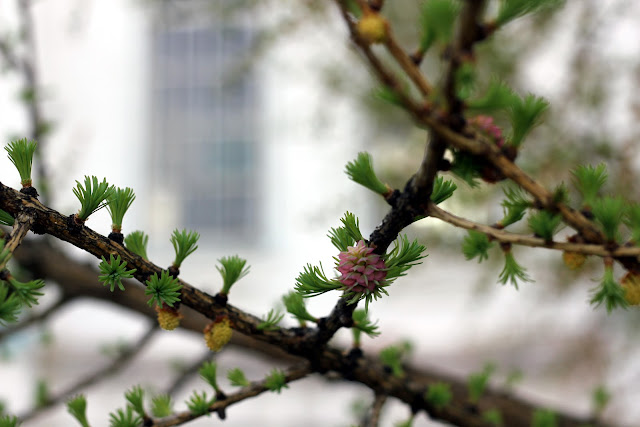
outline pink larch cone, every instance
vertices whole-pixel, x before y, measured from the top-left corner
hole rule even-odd
[[[383,285],[387,274],[386,269],[386,265],[380,255],[372,253],[374,249],[367,246],[362,239],[354,246],[349,246],[347,250],[339,254],[337,269],[342,275],[338,280],[346,287],[348,291],[359,292],[363,292],[366,290],[373,291],[379,286]]]

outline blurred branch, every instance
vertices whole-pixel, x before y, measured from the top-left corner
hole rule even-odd
[[[156,322],[157,312],[147,304],[148,297],[144,292],[144,287],[135,280],[123,280],[127,292],[110,292],[109,288],[102,285],[98,279],[99,271],[92,265],[69,257],[52,243],[47,240],[37,240],[27,239],[16,252],[14,258],[23,268],[27,269],[37,278],[56,282],[60,287],[68,300],[79,298],[91,298],[115,304],[129,309],[146,317]],[[241,347],[245,351],[251,351],[255,353],[288,363],[293,363],[299,359],[274,346],[261,342],[239,333],[234,333],[230,344]],[[184,316],[180,324],[181,329],[192,331],[201,335],[204,328],[210,321],[203,315],[183,305],[180,310]]]
[[[186,384],[192,375],[196,374],[202,365],[213,358],[214,354],[208,351],[200,357],[185,368],[180,370],[179,374],[166,389],[165,393],[169,395],[174,395],[180,388]]]
[[[4,249],[13,254],[24,238],[30,229],[33,223],[33,218],[21,212],[15,219],[12,231],[9,238],[4,245]],[[0,261],[0,271],[2,271],[11,257],[7,256],[4,261]]]
[[[8,41],[4,39],[0,39],[0,53],[4,61],[9,68],[15,70],[20,70],[20,61],[13,50]]]
[[[40,312],[31,315],[25,319],[4,329],[0,330],[0,343],[4,339],[25,329],[35,324],[41,323],[48,319],[53,314],[68,303],[74,299],[63,294],[58,300],[44,310]]]
[[[221,411],[234,404],[271,390],[266,386],[266,380],[255,382],[235,393],[228,395],[224,400],[218,400],[209,406],[208,413]],[[150,427],[168,427],[182,424],[202,416],[193,413],[189,411],[184,411],[168,417],[154,420]],[[312,372],[308,363],[303,364],[292,368],[286,371],[285,380],[287,384],[291,382],[305,377]]]
[[[374,401],[369,409],[365,415],[363,420],[361,424],[364,427],[376,427],[379,425],[381,412],[387,400],[387,395],[375,393]]]
[[[84,389],[119,372],[129,364],[132,360],[144,347],[158,330],[157,326],[153,325],[134,344],[129,346],[122,350],[118,356],[106,366],[96,371],[72,385],[65,390],[51,397],[48,397],[42,405],[18,417],[23,423],[37,416],[46,409],[64,402]]]
[[[482,38],[479,21],[485,6],[485,0],[465,1],[462,10],[458,30],[448,62],[443,86],[446,102],[449,107],[449,113],[446,117],[449,126],[458,131],[464,126],[464,119],[462,115],[462,103],[455,92],[455,77],[463,59],[472,56],[473,45]],[[433,188],[434,181],[440,168],[447,145],[446,139],[436,132],[429,131],[430,140],[426,146],[424,158],[412,182],[414,196],[421,199],[423,206],[430,199]]]
[[[513,233],[498,229],[494,227],[474,222],[455,215],[445,210],[430,202],[427,208],[427,211],[430,217],[436,218],[455,226],[463,229],[479,231],[500,242],[532,247],[542,247],[550,249],[581,253],[587,255],[595,255],[605,257],[636,257],[640,256],[640,248],[620,246],[612,249],[609,245],[585,244],[565,242],[547,241],[541,238]]]
[[[22,89],[22,99],[26,106],[29,123],[28,139],[37,141],[40,149],[35,151],[35,155],[38,160],[35,164],[35,177],[41,198],[44,202],[49,199],[48,182],[48,176],[43,155],[46,144],[45,135],[50,131],[48,122],[44,119],[40,103],[42,99],[38,78],[37,63],[37,52],[35,38],[35,27],[31,11],[31,0],[17,0],[18,10],[18,32],[24,48],[21,55],[17,54],[13,45],[6,39],[0,39],[0,55],[10,70],[21,74],[25,84]]]

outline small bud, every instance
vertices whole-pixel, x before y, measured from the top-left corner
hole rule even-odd
[[[377,13],[369,11],[367,14],[366,12],[357,24],[357,33],[362,39],[368,43],[383,43],[388,38],[388,30],[389,24],[384,18]]]
[[[581,268],[584,264],[586,260],[586,256],[581,253],[568,251],[564,251],[562,255],[563,261],[564,263],[569,269],[574,270]]]
[[[629,305],[640,305],[640,274],[631,272],[629,272],[621,279],[621,284],[625,292],[625,299]]]
[[[159,325],[162,329],[167,330],[172,330],[176,329],[179,325],[181,320],[184,316],[175,309],[171,307],[167,306],[160,307],[156,306],[157,317]]]
[[[230,321],[227,316],[219,316],[216,320],[205,327],[204,332],[204,336],[206,344],[212,351],[217,352],[221,350],[229,341],[232,335],[232,330]]]

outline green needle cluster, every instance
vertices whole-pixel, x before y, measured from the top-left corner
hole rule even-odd
[[[625,298],[625,291],[614,278],[613,266],[606,265],[604,275],[599,286],[591,290],[592,296],[590,302],[594,307],[598,307],[603,304],[606,306],[607,313],[611,313],[614,309],[619,308],[626,309],[629,305]]]
[[[495,366],[491,363],[487,363],[481,372],[472,373],[469,377],[467,382],[470,401],[476,403],[484,393],[488,385],[491,376],[495,370]]]
[[[29,141],[25,138],[20,140],[10,142],[5,148],[8,153],[8,157],[18,170],[21,178],[21,183],[23,187],[30,187],[32,184],[32,178],[31,178],[33,158],[37,145],[36,141]]]
[[[7,212],[1,209],[0,210],[0,225],[10,226],[14,226],[13,225],[15,221],[13,217]]]
[[[178,281],[178,279],[173,277],[166,270],[162,272],[160,278],[156,273],[146,282],[147,286],[144,294],[152,296],[148,302],[150,306],[155,302],[157,306],[162,307],[164,303],[171,307],[173,307],[176,302],[180,301],[180,291],[182,286]]]
[[[430,384],[425,394],[425,400],[431,404],[437,409],[442,409],[451,402],[453,396],[450,384],[441,382],[435,382],[437,383]]]
[[[147,248],[149,237],[142,231],[137,230],[127,235],[124,240],[125,246],[128,250],[134,253],[144,259],[148,261]]]
[[[274,392],[280,393],[282,389],[289,387],[286,381],[286,374],[282,371],[274,368],[264,380],[264,384],[266,388]]]
[[[198,247],[196,244],[200,236],[197,232],[193,231],[188,232],[184,228],[181,232],[175,229],[171,237],[171,242],[175,251],[175,258],[172,265],[176,268],[179,268],[186,257],[195,251]]]
[[[11,292],[9,286],[0,280],[0,325],[5,325],[8,323],[12,323],[17,321],[17,317],[20,311],[21,306],[21,302],[17,295]]]
[[[451,181],[447,180],[445,181],[442,176],[437,176],[434,182],[432,194],[431,195],[431,199],[434,204],[439,204],[451,197],[456,189],[457,189],[457,185]]]
[[[138,415],[143,418],[146,416],[144,408],[144,391],[141,386],[137,385],[130,389],[125,392],[125,397],[127,401]]]
[[[306,308],[303,296],[296,292],[291,292],[283,296],[283,301],[285,305],[286,310],[302,323],[303,325],[305,321],[316,322],[318,318],[316,318],[309,313]]]
[[[201,378],[207,382],[217,393],[220,392],[220,389],[217,382],[217,364],[212,361],[205,361],[198,371]]]
[[[110,286],[110,291],[113,292],[116,285],[123,292],[126,289],[122,283],[122,279],[132,278],[134,273],[136,272],[136,269],[126,270],[127,262],[121,260],[119,255],[114,258],[113,254],[110,254],[110,258],[108,262],[103,256],[99,266],[101,274],[98,279],[106,286]]]
[[[156,417],[162,418],[171,415],[173,412],[173,405],[172,400],[170,395],[166,394],[162,394],[152,397],[151,409],[151,413]]]
[[[84,186],[78,181],[76,181],[77,185],[73,190],[74,193],[81,203],[81,207],[76,216],[82,222],[86,221],[91,214],[106,206],[105,200],[109,198],[115,190],[111,185],[110,187],[105,178],[101,183],[96,176],[85,176]]]
[[[532,281],[526,273],[526,269],[519,265],[515,259],[511,251],[507,250],[508,251],[504,251],[505,263],[504,267],[499,276],[498,282],[504,285],[508,282],[512,284],[518,290],[518,281],[530,282]]]
[[[86,411],[87,403],[86,399],[84,395],[81,394],[74,397],[67,402],[67,411],[79,422],[82,427],[88,427],[90,426],[86,416]]]
[[[355,160],[348,163],[345,168],[347,174],[351,180],[362,185],[367,188],[381,195],[384,195],[390,192],[390,188],[380,181],[376,175],[373,169],[371,155],[366,152],[360,152]]]
[[[203,391],[201,395],[195,390],[187,402],[186,400],[186,404],[190,412],[195,415],[200,416],[206,415],[210,416],[209,408],[216,400],[215,395],[208,399],[207,393]]]
[[[354,346],[359,348],[361,333],[363,332],[372,338],[380,335],[379,329],[376,323],[378,322],[374,323],[368,318],[368,314],[367,310],[362,309],[358,309],[353,312],[352,316],[354,323],[352,329],[351,328],[354,341]]]
[[[127,406],[126,410],[119,409],[114,413],[110,413],[110,427],[139,427],[142,423],[142,418],[137,414],[136,414],[131,406]]]
[[[263,319],[263,320],[257,327],[258,330],[274,330],[278,328],[278,323],[284,318],[284,314],[277,310],[271,309]]]
[[[219,259],[220,266],[216,266],[223,279],[223,286],[220,293],[227,296],[232,286],[232,285],[242,278],[248,275],[250,267],[246,265],[246,260],[241,258],[237,255],[225,257]]]
[[[245,375],[243,371],[239,368],[234,368],[227,372],[227,377],[230,382],[232,386],[241,387],[246,387],[250,384]]]
[[[123,189],[119,188],[115,189],[107,198],[107,209],[112,219],[112,229],[114,233],[121,233],[123,218],[125,214],[130,207],[136,196],[131,188],[127,187]]]
[[[542,9],[549,8],[562,4],[562,0],[501,0],[501,2],[495,22],[499,26],[501,26],[524,15],[536,12]]]
[[[453,33],[454,24],[459,12],[459,3],[452,0],[430,0],[422,3],[422,8],[420,18],[420,28],[422,32],[420,42],[420,51],[425,52],[432,46],[434,42],[438,42],[444,45],[450,41]]]

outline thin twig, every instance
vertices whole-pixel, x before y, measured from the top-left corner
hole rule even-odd
[[[460,130],[465,122],[462,116],[462,103],[456,94],[456,75],[460,67],[463,58],[469,56],[475,43],[481,39],[478,31],[481,14],[484,9],[484,0],[465,2],[461,11],[456,35],[448,62],[443,85],[443,91],[448,108],[448,113],[445,117],[453,129]],[[423,161],[414,178],[412,185],[415,197],[420,197],[423,201],[429,200],[438,171],[447,146],[447,140],[434,131],[429,131],[430,138],[425,150]],[[413,65],[413,69],[420,70],[417,66]]]
[[[184,369],[181,369],[179,374],[166,389],[165,393],[169,395],[175,394],[189,379],[193,374],[197,373],[200,367],[206,362],[212,359],[215,355],[210,351],[208,351],[199,358]]]
[[[154,325],[148,329],[143,336],[139,338],[135,344],[123,350],[116,358],[103,368],[99,369],[81,380],[72,385],[65,390],[52,397],[48,397],[44,404],[18,417],[20,421],[24,422],[39,415],[44,410],[58,404],[77,394],[82,390],[95,383],[119,372],[140,352],[158,330],[157,326]]]
[[[20,66],[20,61],[16,55],[7,41],[0,39],[0,53],[6,64],[10,69],[14,70],[18,70]]]
[[[43,155],[46,144],[45,137],[48,130],[41,108],[41,95],[37,65],[37,47],[35,33],[35,27],[31,10],[32,4],[31,0],[18,0],[18,6],[20,25],[20,32],[25,47],[23,55],[20,59],[20,70],[23,76],[25,84],[25,90],[30,93],[29,99],[25,101],[27,109],[29,122],[29,138],[38,142],[40,148],[34,152],[37,160],[35,163],[35,178],[38,188],[40,200],[47,202],[49,196],[48,185],[48,174]]]
[[[378,393],[376,393],[374,401],[369,409],[365,415],[362,423],[362,427],[376,427],[379,425],[381,412],[387,399],[387,395]]]
[[[378,78],[382,83],[394,92],[402,104],[410,111],[419,111],[424,114],[425,109],[422,104],[413,101],[403,86],[394,74],[386,68],[372,51],[368,43],[367,43],[359,37],[356,28],[355,23],[351,18],[346,8],[341,5],[340,0],[335,0],[340,7],[340,11],[349,29],[351,39],[358,47],[372,67]]]
[[[427,211],[430,217],[436,218],[460,228],[482,232],[491,238],[500,242],[532,247],[543,247],[549,249],[581,253],[587,255],[595,255],[605,257],[609,256],[614,257],[636,257],[640,256],[640,247],[618,247],[614,249],[610,249],[607,245],[589,244],[585,244],[565,242],[547,241],[541,238],[514,233],[498,229],[488,225],[477,223],[455,215],[441,208],[430,202],[428,206]]]
[[[265,380],[257,382],[253,382],[248,386],[235,393],[228,395],[225,399],[217,401],[209,407],[209,413],[220,411],[232,405],[270,390],[265,384]],[[191,420],[201,417],[201,415],[194,414],[189,411],[185,411],[160,419],[153,420],[149,427],[167,427],[179,425]],[[305,363],[287,371],[285,375],[285,382],[288,383],[305,377],[312,372],[309,363]]]
[[[34,324],[41,323],[47,319],[53,314],[73,299],[72,297],[69,297],[64,294],[56,302],[44,310],[32,315],[16,324],[10,324],[10,326],[5,329],[0,330],[0,342],[5,338],[21,331],[33,325]]]
[[[433,89],[429,83],[410,57],[400,46],[390,30],[385,43],[385,45],[389,52],[400,66],[407,74],[418,89],[425,99],[432,93]]]
[[[34,222],[33,217],[22,212],[16,216],[12,231],[9,238],[6,242],[3,249],[9,251],[9,253],[13,254],[27,234]],[[4,261],[0,262],[0,271],[4,269],[10,257],[7,257]]]

